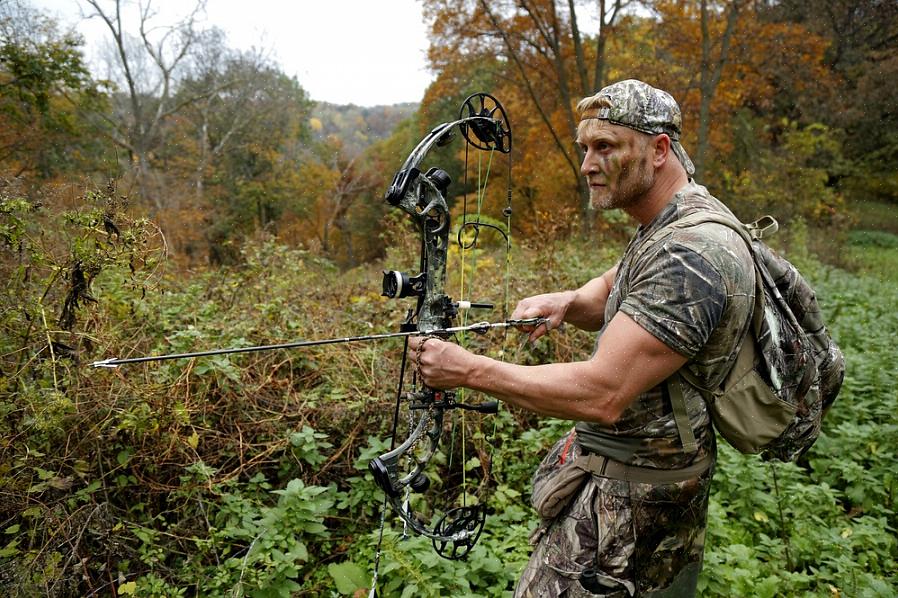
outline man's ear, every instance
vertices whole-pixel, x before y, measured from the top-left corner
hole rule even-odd
[[[671,141],[668,135],[663,133],[655,136],[652,142],[653,156],[653,165],[658,168],[664,165],[671,155]]]

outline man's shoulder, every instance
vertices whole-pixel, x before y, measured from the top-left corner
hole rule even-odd
[[[676,204],[678,217],[697,211],[709,211],[726,213],[732,216],[732,212],[727,208],[725,204],[712,194],[707,188],[692,181],[691,181],[674,195],[674,203]]]
[[[685,191],[682,196],[677,198],[677,212],[675,217],[669,224],[670,232],[663,243],[669,247],[679,247],[697,255],[715,267],[722,275],[753,270],[751,251],[739,233],[731,227],[712,220],[719,215],[738,223],[736,216],[721,202],[710,194],[704,187],[692,184]],[[675,223],[688,217],[696,223],[683,227],[676,227]],[[703,221],[703,215],[707,215],[708,221]]]

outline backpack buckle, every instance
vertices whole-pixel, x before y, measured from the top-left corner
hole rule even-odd
[[[753,239],[760,240],[777,232],[779,227],[778,223],[775,218],[769,215],[766,215],[752,223],[744,225],[745,227]]]

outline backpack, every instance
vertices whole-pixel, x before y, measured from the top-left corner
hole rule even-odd
[[[698,389],[706,402],[716,429],[730,444],[743,453],[760,453],[763,458],[794,461],[809,449],[819,435],[822,418],[837,396],[844,378],[844,356],[826,330],[813,289],[793,265],[775,253],[762,241],[762,237],[779,229],[776,220],[768,215],[748,225],[724,213],[703,211],[690,214],[656,231],[644,246],[650,246],[674,230],[710,223],[722,224],[737,232],[751,249],[756,273],[756,294],[751,324],[742,342],[735,361],[718,388],[705,388],[687,368],[683,368],[666,381],[674,416],[684,450],[694,452],[698,448],[688,418],[681,385],[687,383]]]

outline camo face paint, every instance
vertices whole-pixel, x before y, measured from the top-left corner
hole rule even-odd
[[[586,177],[590,193],[590,200],[594,208],[606,209],[625,208],[636,202],[654,183],[654,174],[647,151],[647,136],[623,127],[600,120],[591,119],[582,121],[578,128],[577,142],[584,153],[584,159],[580,172]]]

